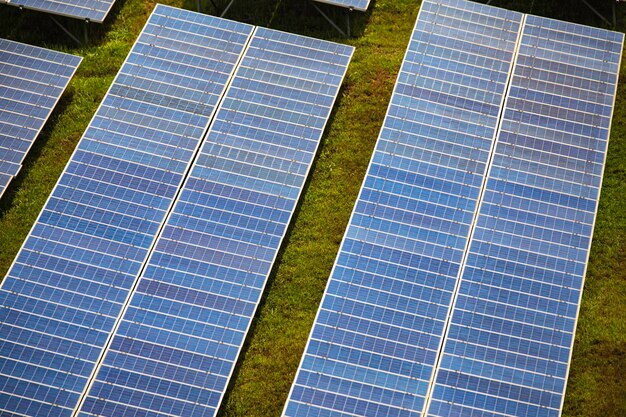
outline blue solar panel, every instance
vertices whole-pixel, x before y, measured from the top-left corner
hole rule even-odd
[[[94,22],[100,23],[104,21],[108,13],[112,7],[115,0],[0,0],[0,4],[5,4],[65,16],[81,19],[87,19]]]
[[[1,191],[0,196],[6,189],[9,184],[13,178],[13,176],[11,175],[0,173],[0,189]]]
[[[445,2],[424,1],[394,91],[378,142],[325,293],[284,412],[288,416],[421,416],[443,333],[494,139],[522,18],[521,14],[461,1]]]
[[[370,0],[314,0],[319,2],[326,3],[350,9],[362,11],[366,11],[369,6]]]
[[[208,416],[215,415],[274,261],[300,194],[353,51],[351,47],[261,28],[257,28],[207,136],[203,147],[151,257],[81,411],[81,415],[165,415]]]
[[[11,180],[19,172],[22,162],[83,58],[71,55],[7,40],[0,38],[0,197]]]
[[[0,405],[3,414],[70,416],[83,393],[140,272],[181,184],[252,31],[251,26],[158,5],[152,14],[98,110],[3,282],[0,291]]]
[[[475,416],[521,416],[558,417],[562,406],[577,316],[598,202],[624,34],[527,15],[515,68],[484,196],[463,274],[429,408],[428,416],[470,415]]]

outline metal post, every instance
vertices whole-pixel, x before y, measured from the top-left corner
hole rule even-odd
[[[84,43],[86,44],[88,43],[89,33],[89,25],[90,21],[87,19],[86,21],[85,19],[84,32]]]
[[[338,31],[342,36],[346,37],[346,33],[331,19],[315,4],[311,3],[314,8],[332,25],[334,29]]]
[[[347,37],[350,37],[351,35],[351,26],[350,21],[351,13],[353,9],[352,8],[348,8],[346,13],[347,19]]]
[[[611,26],[611,22],[610,22],[590,4],[589,4],[587,0],[581,0],[591,11],[599,17],[609,26]]]
[[[52,16],[50,16],[50,17],[55,24],[65,33],[71,38],[79,45],[82,46],[82,42],[73,34],[67,29],[56,19]]]
[[[225,8],[221,14],[220,17],[224,17],[224,16],[227,12],[234,2],[236,0],[231,0],[227,6]]]
[[[617,25],[616,16],[616,5],[617,1],[613,2],[612,3],[612,11],[613,23],[613,27],[614,29]]]
[[[200,12],[201,12],[201,5],[200,0],[197,0],[197,11]]]

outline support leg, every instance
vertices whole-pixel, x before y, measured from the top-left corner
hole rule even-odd
[[[617,25],[616,14],[616,1],[615,1],[613,2],[612,3],[612,11],[613,23],[613,27],[614,29]]]
[[[351,35],[351,21],[350,21],[352,9],[350,8],[351,9],[347,9],[346,15],[347,19],[346,18],[347,28],[347,37],[350,37]]]
[[[600,18],[609,26],[611,26],[611,23],[600,13],[586,0],[581,0],[590,10]]]
[[[234,2],[236,0],[231,0],[220,15],[220,17],[224,17],[224,16],[228,11]]]
[[[331,25],[336,30],[343,36],[346,37],[346,33],[330,18],[316,5],[316,4],[312,3],[311,4]]]
[[[64,26],[55,18],[55,17],[51,16],[50,17],[55,24],[66,34],[79,45],[83,46],[82,45],[82,42]]]

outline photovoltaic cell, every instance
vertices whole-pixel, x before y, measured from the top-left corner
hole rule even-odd
[[[94,22],[101,23],[104,21],[108,13],[112,7],[115,0],[0,0],[0,4],[5,4],[69,17],[81,19],[87,19]]]
[[[314,0],[320,2],[334,5],[360,11],[366,11],[369,6],[370,0]]]
[[[563,400],[577,317],[599,196],[624,34],[527,15],[518,55],[482,203],[454,307],[429,410],[428,416],[475,415],[559,417]]]
[[[0,197],[2,195],[10,181],[20,171],[22,162],[83,58],[67,54],[3,39],[0,39]]]
[[[81,416],[96,415],[152,416],[160,415],[207,416],[215,415],[301,191],[353,51],[351,47],[261,28],[257,28],[227,92],[196,161],[162,233],[81,410]]]
[[[117,321],[188,169],[252,31],[251,26],[158,5],[152,14],[76,149],[2,284],[0,298],[0,414],[28,416],[71,416]]]
[[[385,121],[315,322],[284,413],[289,416],[418,416],[422,414],[463,257],[484,179],[509,76],[522,18],[522,14],[459,0],[444,2],[424,1],[397,81]]]

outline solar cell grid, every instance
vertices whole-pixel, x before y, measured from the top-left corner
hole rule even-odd
[[[210,129],[204,144],[162,233],[81,411],[81,415],[171,415],[202,416],[215,415],[276,255],[301,191],[353,51],[351,47],[257,27]]]
[[[82,138],[0,288],[0,398],[0,408],[6,414],[69,416],[73,413],[140,271],[212,116],[252,31],[250,26],[159,5],[151,16]]]
[[[83,58],[67,54],[3,39],[0,39],[0,197],[12,178],[18,174],[24,159]]]
[[[449,416],[559,416],[601,182],[624,35],[516,13],[459,0],[425,1],[422,6],[370,165],[284,411],[288,416]],[[349,47],[270,30],[244,25],[158,5],[96,114],[0,289],[0,410],[6,415],[70,415],[78,403],[80,415],[215,415],[305,179],[353,50]],[[197,159],[175,205],[175,197],[226,86],[230,85]],[[0,187],[20,166],[3,158],[0,148]],[[110,340],[110,348],[96,374],[93,369]]]
[[[493,142],[521,22],[522,14],[460,1],[444,2],[424,1],[397,81],[379,139],[318,313],[284,413],[289,416],[420,416],[422,412],[469,233]]]
[[[116,0],[0,0],[0,4],[11,5],[39,11],[80,19],[85,19],[102,24],[113,5]]]
[[[623,41],[622,34],[527,15],[516,64],[485,192],[462,279],[430,404],[429,416],[470,415],[475,416],[560,416],[577,316],[599,195]]]

